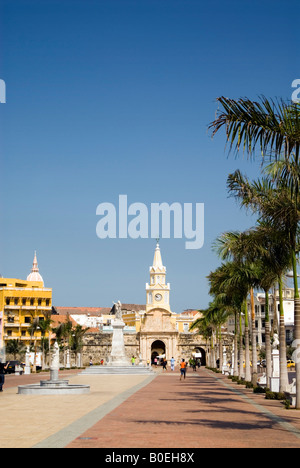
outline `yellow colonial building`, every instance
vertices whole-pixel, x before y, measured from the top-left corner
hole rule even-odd
[[[45,317],[45,313],[51,312],[52,308],[52,288],[44,288],[44,281],[39,271],[36,253],[35,253],[31,271],[26,280],[0,277],[0,347],[2,348],[6,345],[8,341],[14,339],[22,341],[25,345],[29,345],[32,340],[29,330],[32,322],[37,316],[42,321]],[[38,330],[34,336],[37,341],[41,338],[41,334]]]

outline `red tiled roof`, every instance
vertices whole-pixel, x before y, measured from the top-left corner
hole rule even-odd
[[[54,307],[55,311],[56,310],[59,315],[65,315],[70,314],[68,315],[85,314],[89,314],[95,316],[109,315],[111,308],[101,307]]]
[[[63,307],[57,306],[53,309],[60,315],[64,315],[89,314],[93,316],[97,316],[108,315],[110,314],[112,308],[106,307]],[[141,305],[137,304],[122,304],[122,310],[139,312],[138,311],[147,309],[145,304]]]
[[[51,327],[54,328],[58,327],[60,323],[66,322],[67,320],[67,315],[51,315]],[[69,318],[72,323],[73,326],[76,326],[77,324],[71,317]]]
[[[197,310],[189,309],[184,311],[180,314],[183,315],[192,315],[194,316],[198,314],[200,312]]]

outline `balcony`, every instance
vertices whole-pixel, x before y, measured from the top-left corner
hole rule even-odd
[[[19,321],[16,321],[12,322],[5,322],[4,324],[4,328],[14,328],[18,327],[16,328],[20,327],[20,323]]]

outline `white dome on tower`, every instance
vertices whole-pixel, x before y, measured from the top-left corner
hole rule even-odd
[[[32,267],[31,272],[27,277],[27,281],[29,281],[42,282],[44,286],[44,282],[42,276],[40,275],[37,260],[36,252],[35,250],[33,263]]]

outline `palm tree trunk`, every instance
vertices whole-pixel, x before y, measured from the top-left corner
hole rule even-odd
[[[250,358],[249,334],[248,312],[247,301],[245,299],[244,303],[245,323],[245,380],[248,382],[252,381],[251,380]]]
[[[272,363],[271,346],[270,329],[269,308],[269,293],[266,289],[265,294],[265,336],[266,358],[266,383],[268,388],[270,388],[272,372]]]
[[[238,345],[237,326],[237,312],[235,312],[235,325],[234,344],[234,365],[233,374],[234,376],[238,376]]]
[[[243,344],[242,322],[242,315],[240,310],[239,317],[239,377],[240,379],[244,377],[244,372],[243,365],[244,361]]]
[[[283,392],[287,391],[288,383],[287,363],[286,354],[286,337],[284,317],[283,301],[282,284],[282,280],[281,276],[278,280],[279,288],[279,293],[280,315],[280,325],[279,336],[280,346],[279,350],[280,368],[280,383],[279,392]]]
[[[219,327],[219,368],[222,372],[223,366],[223,344],[222,340],[221,325]]]
[[[250,293],[251,310],[252,324],[252,383],[255,387],[257,384],[257,348],[256,337],[255,316],[254,299],[254,295],[253,288],[251,288]]]
[[[214,333],[212,333],[211,340],[211,367],[214,368],[216,367],[215,350],[214,343]]]
[[[294,357],[295,362],[296,378],[296,406],[295,404],[296,409],[300,409],[300,348],[300,302],[298,284],[296,254],[293,250],[292,261],[293,268],[294,290],[294,342],[293,344],[296,349],[294,353],[295,359]]]

